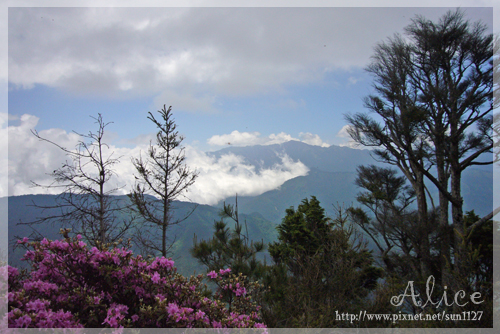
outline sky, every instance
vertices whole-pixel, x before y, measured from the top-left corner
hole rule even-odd
[[[122,187],[120,193],[128,193],[134,182],[134,169],[129,159],[144,153],[155,134],[154,124],[147,118],[148,112],[155,113],[164,106],[171,106],[178,131],[183,135],[187,164],[200,173],[186,200],[212,205],[236,192],[240,195],[256,195],[279,186],[288,179],[307,174],[308,167],[283,155],[281,163],[265,171],[245,164],[241,157],[229,155],[216,159],[205,154],[228,146],[268,145],[293,140],[326,147],[330,145],[352,146],[346,131],[345,114],[363,111],[363,98],[372,92],[372,78],[364,69],[369,63],[374,46],[404,29],[417,14],[434,20],[460,5],[469,20],[480,20],[496,32],[492,15],[498,11],[495,1],[432,1],[432,7],[394,7],[395,1],[378,2],[382,7],[364,7],[374,2],[362,1],[350,3],[359,7],[278,7],[285,3],[276,1],[277,7],[205,7],[214,2],[192,0],[193,7],[158,7],[155,1],[140,2],[146,7],[137,8],[133,1],[120,2],[124,7],[113,7],[114,1],[87,2],[88,7],[63,7],[64,1],[17,1],[2,13],[7,17],[8,51],[1,58],[0,82],[6,87],[8,98],[0,99],[0,104],[7,105],[9,111],[0,113],[0,142],[8,136],[8,158],[2,158],[0,196],[58,192],[30,186],[32,181],[48,185],[52,181],[47,174],[59,167],[67,158],[59,149],[34,137],[30,130],[67,148],[74,148],[80,138],[75,133],[87,134],[97,130],[94,118],[100,113],[108,125],[105,132],[110,154],[122,161],[113,167],[116,173],[111,186]],[[407,1],[408,5],[430,6],[430,1]],[[326,1],[306,3],[324,6]]]

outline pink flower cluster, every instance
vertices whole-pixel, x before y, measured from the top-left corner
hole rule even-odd
[[[249,327],[247,324],[254,323],[253,327],[258,328],[265,328],[265,325],[254,320],[259,317],[259,311],[261,307],[257,305],[253,301],[253,296],[254,291],[259,291],[262,287],[256,282],[249,283],[246,277],[241,274],[230,274],[231,268],[220,269],[218,273],[214,271],[210,271],[207,275],[218,287],[215,297],[227,303],[232,322],[238,324],[234,327]],[[231,310],[238,310],[238,312],[231,312]]]
[[[102,327],[122,328],[127,327],[160,327],[164,328],[179,327],[265,327],[260,321],[259,309],[252,300],[243,283],[228,284],[230,269],[221,269],[218,273],[212,272],[206,276],[217,280],[219,286],[226,286],[243,307],[229,310],[227,305],[219,299],[217,294],[212,298],[203,297],[203,275],[184,277],[176,272],[173,260],[162,257],[147,261],[140,256],[134,256],[128,248],[117,248],[102,250],[95,248],[88,249],[86,244],[77,238],[51,241],[45,239],[40,242],[31,242],[26,238],[17,242],[28,245],[32,250],[28,251],[23,259],[31,263],[31,272],[19,271],[15,268],[8,266],[8,327],[62,328],[75,327],[95,328]]]

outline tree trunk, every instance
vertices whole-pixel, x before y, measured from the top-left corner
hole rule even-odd
[[[443,192],[439,191],[439,229],[438,231],[441,237],[440,250],[439,248],[441,277],[441,285],[444,286],[450,285],[450,278],[446,267],[451,263],[451,251],[450,253],[451,238],[449,228],[449,201],[446,197]],[[448,184],[449,176],[445,168],[445,163],[444,159],[445,155],[444,144],[444,136],[440,134],[444,132],[439,128],[437,137],[435,137],[434,142],[436,149],[436,162],[438,181],[441,186],[445,189],[448,189]],[[441,123],[436,122],[436,125],[440,125]]]

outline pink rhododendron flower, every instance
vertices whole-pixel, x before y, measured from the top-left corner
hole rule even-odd
[[[173,303],[169,303],[167,308],[168,312],[170,315],[174,315],[179,312],[179,308],[177,304]]]
[[[203,319],[205,316],[205,312],[201,311],[202,310],[198,310],[195,314],[195,318],[196,320]]]
[[[19,272],[17,268],[13,267],[12,268],[9,264],[8,269],[8,276],[10,277],[14,277],[19,275]]]
[[[30,240],[26,237],[25,236],[22,240],[18,240],[17,243],[19,244],[26,243]]]
[[[9,279],[9,292],[3,299],[8,299],[8,327],[48,328],[117,327],[246,327],[258,326],[260,319],[258,313],[259,307],[254,305],[251,299],[253,290],[247,290],[244,283],[238,283],[226,292],[235,296],[247,296],[237,300],[242,304],[229,313],[230,306],[224,301],[218,302],[222,286],[228,287],[229,277],[221,277],[231,272],[231,268],[222,269],[218,272],[212,271],[206,275],[215,280],[220,288],[213,299],[201,296],[203,275],[187,278],[177,273],[172,260],[163,257],[145,261],[141,256],[133,256],[132,252],[125,248],[116,248],[108,250],[100,250],[95,247],[89,248],[79,237],[71,239],[37,242],[33,242],[28,245],[31,249],[25,254],[25,259],[31,266],[31,271],[28,276],[20,275],[18,269],[11,267],[0,267],[0,273]],[[136,313],[128,318],[128,311]],[[249,314],[241,314],[240,309]],[[27,242],[26,238],[19,242]]]
[[[219,273],[222,275],[223,275],[227,274],[231,272],[231,269],[229,268],[225,269],[220,269]]]
[[[213,279],[215,279],[218,275],[215,271],[211,271],[206,275],[209,277]]]
[[[155,271],[152,277],[151,278],[152,281],[157,284],[160,280],[160,276],[158,272]]]
[[[29,312],[31,310],[37,312],[37,313],[42,311],[46,309],[46,308],[50,303],[49,301],[45,300],[36,299],[35,301],[31,301],[26,304],[26,308]]]
[[[29,325],[32,321],[31,317],[27,315],[25,315],[15,320],[14,325],[16,325],[12,327],[23,328],[28,328]]]
[[[168,269],[172,269],[174,266],[174,261],[170,259],[168,259],[164,257],[158,259],[158,261],[160,265],[161,266]]]
[[[236,290],[235,292],[236,296],[245,296],[246,294],[246,288],[242,287],[241,287],[237,289]]]

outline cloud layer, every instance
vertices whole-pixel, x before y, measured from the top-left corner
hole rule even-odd
[[[232,154],[223,155],[218,159],[208,156],[204,153],[193,149],[188,149],[186,155],[188,165],[197,169],[200,173],[198,178],[187,195],[189,199],[197,203],[214,204],[221,200],[236,194],[244,196],[254,196],[279,187],[288,180],[298,176],[303,176],[307,174],[309,170],[304,164],[299,161],[295,162],[285,155],[281,157],[281,164],[276,164],[272,168],[259,170],[254,166],[245,164],[243,157]]]
[[[224,155],[219,158],[210,157],[200,150],[187,146],[185,151],[187,164],[190,168],[199,172],[199,177],[182,200],[188,200],[204,204],[214,204],[237,193],[241,195],[257,195],[276,188],[288,180],[308,173],[308,168],[299,161],[293,161],[286,155],[281,157],[281,163],[267,169],[258,169],[254,166],[246,164],[242,157],[232,154]],[[47,189],[31,186],[32,182],[48,185],[54,181],[47,174],[58,168],[69,159],[60,149],[49,143],[40,141],[29,131],[35,128],[39,120],[36,116],[25,114],[18,120],[19,124],[8,126],[9,145],[8,168],[9,175],[8,184],[8,196],[41,193],[59,193],[60,189]],[[135,181],[134,174],[137,174],[131,161],[131,157],[137,157],[147,149],[148,145],[142,142],[132,148],[120,147],[110,145],[104,152],[104,157],[120,158],[120,162],[113,166],[114,176],[109,184],[110,188],[120,188],[119,194],[125,194],[130,191]],[[58,129],[50,129],[39,132],[40,136],[68,149],[73,149],[81,139],[77,134]],[[0,129],[0,142],[6,143],[7,129]],[[7,189],[0,189],[0,196],[7,196]],[[7,117],[2,117],[0,121],[5,122]]]
[[[103,8],[14,7],[9,10],[9,82],[16,87],[29,88],[38,83],[70,91],[80,95],[97,95],[109,97],[157,96],[157,100],[168,100],[182,110],[212,112],[217,110],[217,96],[238,97],[286,91],[290,87],[321,81],[327,73],[340,69],[361,68],[367,64],[374,43],[401,30],[417,12],[432,18],[438,17],[444,10],[405,8]]]

